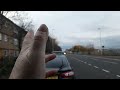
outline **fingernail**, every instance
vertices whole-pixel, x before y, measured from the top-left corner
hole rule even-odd
[[[38,30],[44,32],[48,32],[48,27],[44,24],[42,24],[39,28]]]

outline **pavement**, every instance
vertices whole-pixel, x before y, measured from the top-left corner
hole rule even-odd
[[[96,56],[84,55],[70,54],[68,54],[66,55],[69,61],[71,66],[73,69],[74,70],[76,79],[120,79],[120,60],[119,58],[107,57]]]

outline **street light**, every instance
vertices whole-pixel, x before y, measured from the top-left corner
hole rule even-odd
[[[52,39],[52,51],[54,51],[54,39]],[[54,30],[55,29],[52,29],[52,35]]]
[[[102,53],[104,56],[104,47],[106,46],[102,46]]]
[[[101,38],[101,28],[98,28],[98,29],[100,32],[100,50],[102,56],[102,49]]]

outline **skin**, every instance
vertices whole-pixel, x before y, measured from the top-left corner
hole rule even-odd
[[[23,42],[21,51],[17,59],[10,76],[9,79],[45,79],[46,75],[49,76],[49,72],[46,72],[45,67],[45,63],[55,58],[56,56],[55,54],[51,54],[45,55],[46,44],[48,37],[48,29],[46,25],[44,24],[42,24],[37,31],[34,37],[34,32],[32,31],[28,31],[28,32],[25,37]],[[55,71],[51,71],[55,73],[57,72]]]

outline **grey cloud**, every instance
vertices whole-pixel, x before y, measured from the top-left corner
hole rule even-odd
[[[108,48],[117,48],[115,49],[120,48],[120,36],[110,36],[102,39],[103,41],[103,45],[107,46],[105,47]]]
[[[102,38],[102,45],[106,46],[104,47],[107,48],[117,48],[115,49],[120,48],[120,36],[110,36]],[[93,45],[97,48],[99,48],[100,42],[99,38],[81,38],[73,37],[69,37],[69,39],[73,41],[74,45],[77,44],[84,45],[86,45],[90,43],[95,44]],[[68,47],[72,47],[73,45],[72,43],[72,45],[68,44],[69,45],[65,44],[68,45],[63,48]]]
[[[101,28],[102,34],[102,39],[104,43],[105,46],[111,48],[109,47],[114,47],[118,48],[120,44],[119,40],[120,30],[120,11],[84,11],[65,11],[61,12],[57,11],[55,12],[41,12],[37,13],[33,12],[32,15],[34,19],[34,22],[36,22],[36,27],[38,27],[41,23],[45,23],[48,25],[50,33],[53,33],[57,37],[58,41],[60,41],[60,45],[64,48],[70,47],[74,44],[82,44],[84,45],[89,43],[93,43],[97,46],[95,47],[99,47],[99,33],[98,28]],[[92,37],[96,35],[96,38],[94,38]],[[84,35],[86,36],[79,36],[81,35],[85,34]],[[55,29],[54,32],[51,30],[54,29]],[[73,35],[71,34],[74,33]],[[34,13],[36,14],[33,14]],[[111,35],[113,36],[110,36]]]

